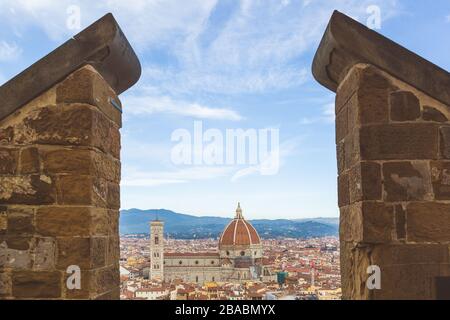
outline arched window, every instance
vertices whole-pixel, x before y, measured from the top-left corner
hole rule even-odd
[[[182,263],[181,259],[179,262],[179,265],[183,264]]]
[[[196,282],[198,282],[198,276],[196,276]]]
[[[215,277],[213,275],[212,279],[213,283],[215,281]]]
[[[240,254],[242,256],[246,255],[245,254],[245,251],[241,251]]]
[[[226,251],[226,255],[229,256],[230,254],[230,252],[228,251]]]
[[[154,241],[155,245],[158,245],[159,243],[159,237],[157,236],[155,236]]]
[[[199,263],[198,259],[197,261],[196,259],[195,264],[198,265]]]
[[[212,265],[215,263],[213,259],[211,262]]]

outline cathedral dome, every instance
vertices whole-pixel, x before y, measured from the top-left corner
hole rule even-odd
[[[260,244],[260,238],[257,232],[253,226],[248,222],[244,219],[239,203],[235,217],[226,227],[221,235],[219,243],[219,247],[228,246],[247,246]]]

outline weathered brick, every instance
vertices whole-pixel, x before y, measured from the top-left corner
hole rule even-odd
[[[0,204],[25,204],[29,205],[38,204],[47,204],[54,203],[56,195],[54,180],[52,177],[42,175],[30,175],[28,176],[16,176],[0,177]]]
[[[114,91],[95,69],[89,66],[86,66],[73,73],[60,84],[57,86],[57,103],[85,103],[96,106],[112,120],[121,127],[121,112],[112,105],[111,100],[114,100],[121,107],[121,103]]]
[[[63,207],[59,206],[57,207],[39,207],[36,213],[36,229],[37,233],[43,236],[89,236],[90,234],[92,209],[88,207]]]
[[[19,237],[12,237],[0,236],[0,270],[3,268],[26,269],[31,268],[32,262],[32,253],[30,249],[31,238]]]
[[[336,129],[336,143],[337,143],[343,139],[347,135],[348,131],[348,118],[347,109],[345,106],[336,116],[336,121],[335,119],[336,125],[335,123]]]
[[[427,121],[442,122],[447,122],[448,120],[446,116],[441,112],[437,109],[432,107],[426,106],[424,106],[423,109],[422,116],[423,120]]]
[[[107,203],[107,207],[113,209],[119,209],[120,207],[120,187],[118,184],[114,183],[108,183]]]
[[[39,271],[41,272],[33,271],[13,271],[12,278],[12,292],[14,297],[19,298],[59,298],[61,295],[61,273],[57,271],[49,272]]]
[[[361,128],[360,139],[361,156],[363,160],[393,160],[397,159],[401,160],[408,159],[436,159],[438,155],[438,140],[437,127],[433,124],[404,123],[406,124],[375,125],[367,126]]]
[[[355,166],[351,169],[349,175],[350,183],[350,203],[365,200],[380,200],[382,192],[381,173],[381,165],[377,163],[373,162],[361,162],[360,164]]]
[[[9,145],[14,139],[14,128],[10,126],[5,128],[0,128],[0,145]]]
[[[18,164],[18,150],[14,149],[6,148],[0,148],[0,174],[11,175],[17,174],[16,173],[16,172]]]
[[[388,206],[380,202],[358,202],[347,207],[343,210],[341,210],[340,221],[340,236],[341,240],[372,244],[381,243],[386,243],[392,240],[392,235],[394,231],[394,212],[392,206]]]
[[[391,245],[375,246],[371,252],[372,262],[378,265],[399,265],[414,264],[427,263],[431,264],[448,263],[449,253],[448,245],[434,244],[395,244]]]
[[[33,270],[50,271],[55,269],[56,261],[56,242],[54,238],[49,238],[37,237],[35,240],[35,245],[33,249],[34,255]]]
[[[99,269],[95,271],[95,283],[98,294],[103,294],[106,292],[110,291],[119,287],[120,283],[119,272],[119,268],[117,263],[115,266]]]
[[[373,299],[380,300],[388,300],[392,299],[397,300],[427,300],[434,299],[433,285],[432,285],[434,277],[439,276],[441,268],[439,264],[403,264],[405,265],[386,266],[382,266],[381,283],[381,290],[372,290]]]
[[[440,152],[442,157],[446,159],[450,159],[450,126],[440,127]]]
[[[84,149],[59,148],[55,149],[42,151],[43,167],[44,172],[48,174],[71,174],[88,175],[93,174],[91,167],[91,151]]]
[[[406,213],[402,205],[396,205],[394,209],[395,211],[395,216],[396,236],[397,240],[404,240],[406,237]]]
[[[370,243],[384,243],[388,242],[392,240],[392,236],[394,229],[394,218],[393,207],[384,204],[379,202],[363,202],[362,206],[363,242]]]
[[[107,242],[106,237],[57,237],[57,244],[58,249],[57,256],[57,268],[64,270],[71,265],[77,265],[83,270],[88,270],[94,268],[102,267],[105,265],[107,250]]]
[[[7,211],[7,207],[1,206],[0,207],[0,235],[5,234],[7,229],[8,223],[7,225],[8,220]]]
[[[58,182],[58,201],[60,204],[71,205],[97,205],[103,207],[106,205],[107,191],[107,184],[104,180],[89,176],[68,175],[59,177]]]
[[[384,190],[384,200],[389,201],[431,200],[433,198],[432,194],[430,170],[429,171],[428,162],[420,161],[406,162],[391,162],[383,164]]]
[[[433,189],[435,197],[435,199],[440,200],[450,200],[450,161],[432,161],[430,164],[431,168],[431,172]]]
[[[417,242],[443,242],[450,241],[450,204],[446,204],[431,202],[413,202],[407,205],[407,240]]]
[[[11,295],[11,278],[10,273],[4,272],[0,272],[0,297],[6,297]]]
[[[345,145],[344,147],[345,163],[345,169],[349,169],[359,162],[361,160],[360,153],[360,142],[359,129],[356,129],[351,132],[347,136],[344,141]]]
[[[118,260],[119,262],[120,256],[120,240],[118,236],[114,235],[107,238],[107,252],[106,265],[113,265],[117,263]]]
[[[40,161],[39,152],[37,148],[35,147],[28,147],[30,148],[25,148],[21,151],[20,158],[20,166],[21,174],[35,174],[40,172]]]
[[[350,200],[349,179],[349,175],[347,174],[341,174],[338,178],[338,203],[339,207],[345,206],[349,204],[350,204]]]
[[[57,268],[64,270],[71,265],[78,265],[81,269],[86,270],[92,268],[91,243],[91,238],[87,237],[65,237],[63,238],[57,238]]]
[[[31,143],[62,145],[89,145],[93,134],[93,119],[95,112],[91,107],[81,104],[74,104],[69,108],[50,106],[32,111],[24,120],[20,132],[16,135],[15,139],[17,143]]]
[[[340,174],[346,169],[345,160],[345,142],[343,141],[336,143],[337,166],[338,174]]]
[[[340,209],[339,237],[341,241],[358,242],[362,241],[363,236],[362,223],[362,217],[361,213],[362,209],[362,205],[360,202],[348,206],[342,207]]]
[[[92,171],[95,175],[108,181],[111,181],[116,183],[120,183],[121,173],[121,166],[120,161],[116,159],[111,156],[98,152],[91,152],[92,162]]]
[[[413,121],[419,118],[421,114],[420,103],[418,99],[412,92],[406,91],[397,91],[390,94],[390,108],[391,120],[396,121]]]
[[[342,299],[369,299],[369,290],[367,289],[366,282],[368,277],[367,268],[371,265],[370,256],[371,246],[364,245],[364,246],[350,242],[341,241],[340,245],[341,275]]]
[[[8,234],[15,235],[20,235],[20,236],[34,233],[34,226],[33,222],[34,218],[34,210],[29,208],[12,208],[8,210],[8,223],[7,221],[8,229]]]

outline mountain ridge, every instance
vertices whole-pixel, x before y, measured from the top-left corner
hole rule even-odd
[[[197,216],[183,213],[179,213],[165,209],[149,209],[145,210],[134,208],[126,210],[122,210],[120,217],[120,235],[139,234],[149,234],[149,223],[157,218],[165,221],[165,231],[172,238],[186,239],[217,238],[232,218],[228,218],[211,216]],[[296,238],[305,238],[329,236],[336,236],[338,233],[339,218],[320,218],[284,219],[254,219],[249,221],[256,229],[262,238],[279,238],[283,237]]]

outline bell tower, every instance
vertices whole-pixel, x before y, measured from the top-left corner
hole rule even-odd
[[[164,222],[159,220],[155,220],[150,223],[150,274],[149,278],[156,280],[164,280],[164,243],[163,238]]]

